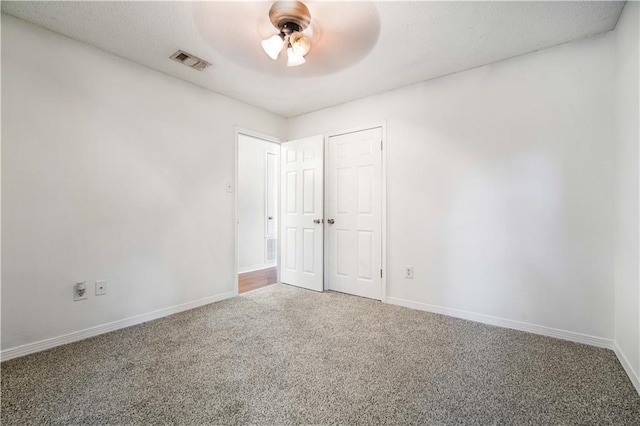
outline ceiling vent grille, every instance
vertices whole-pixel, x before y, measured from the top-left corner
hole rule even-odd
[[[187,66],[197,70],[201,71],[205,69],[211,65],[210,63],[196,56],[178,49],[170,58]]]

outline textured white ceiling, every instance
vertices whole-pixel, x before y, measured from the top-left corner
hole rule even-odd
[[[308,62],[297,68],[288,68],[283,61],[273,62],[260,50],[260,39],[270,32],[267,14],[271,2],[14,2],[2,1],[3,12],[95,46],[119,56],[286,117],[294,116],[417,82],[483,65],[613,29],[625,2],[330,2],[306,1],[312,15],[313,48],[307,57]],[[211,67],[201,73],[168,59],[179,48],[213,63]]]

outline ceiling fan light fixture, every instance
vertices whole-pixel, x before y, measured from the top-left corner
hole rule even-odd
[[[304,57],[295,53],[292,47],[287,48],[287,66],[292,67],[298,66],[304,64],[306,61]]]
[[[262,47],[265,52],[271,59],[276,60],[283,48],[285,43],[280,34],[276,34],[266,39],[261,42]]]
[[[301,33],[297,32],[292,34],[289,41],[294,54],[301,56],[304,56],[310,51],[311,45],[310,39]]]
[[[300,65],[306,62],[304,57],[309,51],[311,47],[310,39],[301,33],[310,25],[311,17],[308,9],[301,1],[276,1],[271,6],[269,13],[269,18],[274,27],[279,30],[279,34],[270,37],[262,42],[262,46],[268,56],[275,60],[277,59],[284,46],[287,46],[287,65],[291,67]]]

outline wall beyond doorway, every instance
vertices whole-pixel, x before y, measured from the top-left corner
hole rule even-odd
[[[277,178],[279,171],[278,161],[280,150],[280,144],[240,133],[238,137],[238,273],[248,272],[275,266],[277,258],[277,219],[275,206],[277,206]],[[269,174],[275,181],[275,188],[271,185],[275,193],[269,196],[267,188]],[[267,156],[276,156],[275,170],[268,167],[268,161],[273,161],[274,157]],[[268,208],[268,198],[271,198],[271,212],[267,212]]]

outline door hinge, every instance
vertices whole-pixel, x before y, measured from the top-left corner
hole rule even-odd
[[[383,148],[383,142],[381,139],[380,143],[381,151]]]
[[[383,276],[383,271],[381,268],[380,273],[380,278],[384,277]]]

